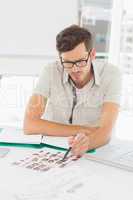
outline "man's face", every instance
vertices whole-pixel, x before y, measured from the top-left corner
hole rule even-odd
[[[74,49],[63,53],[61,53],[61,58],[63,66],[65,70],[70,76],[72,80],[73,80],[75,84],[80,85],[81,83],[81,85],[86,81],[89,76],[91,67],[91,60],[94,59],[94,56],[92,56],[91,52],[87,52],[86,48],[84,44],[85,43],[80,43],[82,44],[77,45]]]

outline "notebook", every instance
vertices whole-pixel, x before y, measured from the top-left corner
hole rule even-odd
[[[14,127],[6,127],[2,129],[1,128],[0,135],[0,143],[4,142],[5,143],[13,143],[28,144],[40,144],[41,140],[41,135],[24,135],[24,133],[22,129]]]
[[[57,149],[63,150],[67,150],[69,147],[69,142],[68,144],[69,137],[61,137],[47,136],[43,136],[42,139],[42,143],[47,145],[51,147],[53,147]],[[87,150],[87,154],[89,151],[91,153],[95,152],[95,149],[93,149],[88,151]]]
[[[24,133],[22,129],[14,127],[6,127],[2,129],[0,129],[0,146],[10,146],[34,148],[45,148],[43,147],[51,148],[63,151],[67,150],[69,148],[68,141],[68,137],[60,137],[48,136],[36,135],[24,135]],[[92,153],[96,150],[94,150],[88,151]]]
[[[42,143],[50,145],[57,147],[64,148],[64,149],[68,149],[69,148],[68,141],[68,137],[61,137],[47,136],[43,136],[42,139]]]

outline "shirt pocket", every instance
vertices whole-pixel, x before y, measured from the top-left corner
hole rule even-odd
[[[57,93],[56,96],[50,96],[53,98],[50,98],[51,109],[52,113],[52,117],[54,121],[62,123],[68,123],[71,112],[71,106],[65,97],[65,95]]]
[[[95,105],[86,103],[87,104],[80,104],[80,106],[76,107],[76,109],[74,111],[74,122],[78,123],[76,124],[80,124],[84,125],[89,123],[90,124],[96,124],[99,119],[101,114],[101,110],[102,106],[100,106],[100,104]]]
[[[87,99],[86,100],[86,107],[95,108],[100,108],[103,104],[103,93],[99,91],[94,91],[90,94],[89,94]]]
[[[50,99],[52,105],[57,107],[58,108],[59,107],[61,109],[70,109],[71,106],[69,101],[67,99],[63,93],[62,94],[60,93],[55,94],[57,95],[52,95]]]

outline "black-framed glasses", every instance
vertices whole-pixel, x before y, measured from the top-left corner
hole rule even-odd
[[[61,56],[60,58],[61,62],[61,63],[65,70],[66,69],[71,70],[74,66],[75,65],[79,68],[84,68],[87,64],[91,50],[88,52],[87,51],[88,55],[86,59],[82,59],[75,61],[63,61]]]

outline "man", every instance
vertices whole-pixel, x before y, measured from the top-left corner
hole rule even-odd
[[[70,136],[69,143],[72,147],[73,154],[80,155],[89,150],[106,144],[110,139],[112,130],[118,115],[121,86],[121,76],[118,68],[108,63],[95,60],[96,52],[92,45],[92,36],[89,31],[76,25],[71,26],[66,28],[57,35],[56,40],[56,47],[59,54],[59,60],[45,67],[42,73],[30,99],[26,110],[24,122],[24,128],[25,134],[38,134],[56,136]]]

